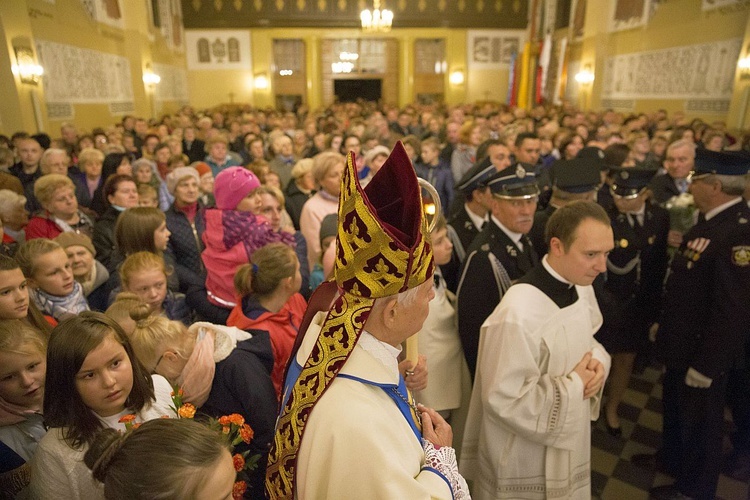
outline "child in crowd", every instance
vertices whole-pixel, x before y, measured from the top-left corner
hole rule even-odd
[[[3,458],[0,462],[0,492],[12,499],[29,484],[30,470],[29,463],[36,450],[38,443],[46,433],[41,412],[45,385],[47,336],[21,320],[0,321],[0,454]]]
[[[158,208],[158,195],[156,190],[149,184],[139,184],[138,187],[138,206],[143,207],[147,207]]]
[[[75,281],[71,265],[65,251],[59,243],[45,238],[39,238],[27,242],[19,248],[16,258],[31,290],[30,294],[32,299],[42,312],[51,316],[58,322],[68,317],[90,309],[85,298],[81,284]]]
[[[135,328],[135,323],[130,315],[130,311],[139,306],[146,303],[137,295],[130,292],[121,292],[116,295],[114,302],[106,309],[105,314],[120,325],[129,338]]]
[[[27,281],[17,261],[4,255],[0,255],[0,324],[6,321],[21,320],[49,336],[52,326],[58,323],[52,317],[48,320],[30,300]]]
[[[83,457],[98,430],[106,427],[125,431],[122,417],[134,413],[136,423],[166,416],[175,416],[170,407],[172,388],[163,377],[156,375],[150,376],[135,357],[128,339],[118,324],[101,313],[86,312],[62,322],[51,335],[47,355],[47,379],[43,409],[45,423],[51,428],[40,442],[32,462],[31,497],[36,498],[72,498],[103,499],[102,485],[96,482],[83,461]]]
[[[256,432],[251,445],[238,447],[237,451],[250,450],[251,454],[261,453],[260,467],[251,473],[251,489],[256,493],[253,497],[262,497],[266,460],[275,424],[277,400],[271,380],[271,372],[274,362],[268,333],[260,330],[247,333],[237,328],[198,322],[187,328],[182,323],[151,315],[147,305],[133,307],[129,315],[135,322],[135,327],[130,337],[136,356],[150,372],[163,375],[174,385],[178,385],[184,392],[183,401],[192,403],[204,413],[216,417],[239,412]]]
[[[259,248],[271,242],[283,242],[293,246],[294,236],[285,231],[277,232],[262,218],[257,217],[262,201],[256,191],[260,184],[258,178],[251,172],[241,167],[229,167],[219,173],[216,179],[215,192],[216,208],[206,210],[206,229],[202,237],[206,247],[202,254],[202,260],[207,271],[206,286],[209,302],[225,309],[232,309],[236,304],[233,283],[236,267],[250,261],[250,256]]]
[[[448,163],[440,158],[440,152],[441,150],[439,142],[436,138],[429,138],[421,141],[421,161],[413,165],[418,176],[428,181],[436,190],[440,198],[440,203],[444,210],[447,210],[451,203],[453,198],[454,186],[453,176]],[[426,193],[423,189],[423,199]]]
[[[320,233],[321,253],[319,261],[315,265],[310,276],[310,287],[313,291],[330,276],[325,271],[323,261],[331,246],[335,241],[337,234],[338,218],[338,214],[329,214],[323,218],[321,222]],[[334,247],[333,251],[335,251],[335,244]]]
[[[428,315],[418,335],[419,352],[427,358],[429,369],[429,376],[427,387],[417,392],[416,398],[424,405],[435,409],[446,419],[453,418],[452,413],[460,408],[467,409],[471,390],[471,380],[458,333],[455,305],[455,295],[446,289],[446,283],[441,273],[440,266],[448,263],[451,257],[453,246],[447,235],[446,219],[440,216],[431,233],[431,237],[436,279],[435,298],[430,302]],[[456,420],[452,419],[454,435],[460,436],[461,428],[456,426]]]
[[[240,266],[234,277],[234,284],[240,299],[228,318],[227,325],[236,326],[244,330],[257,329],[268,331],[273,349],[274,363],[272,378],[277,397],[281,392],[285,366],[290,356],[307,304],[299,292],[301,284],[300,264],[294,249],[282,243],[271,243],[261,248],[253,253],[251,263]]]
[[[56,237],[55,241],[61,245],[67,254],[75,280],[80,283],[89,306],[93,310],[103,311],[107,307],[109,288],[106,284],[109,278],[109,273],[104,265],[95,259],[96,251],[90,238],[85,235],[69,232],[65,232]]]
[[[232,457],[226,445],[211,428],[189,419],[158,419],[147,422],[128,433],[123,434],[111,429],[103,429],[98,433],[84,457],[85,464],[91,469],[94,478],[103,483],[104,497],[108,500],[144,500],[158,498],[172,498],[197,499],[208,498],[231,499],[236,475]]]
[[[150,313],[157,316],[162,315],[170,319],[180,321],[187,325],[191,323],[191,314],[185,302],[184,295],[172,291],[167,287],[168,278],[172,271],[166,267],[163,257],[151,252],[136,252],[128,257],[120,268],[119,273],[123,291],[132,292],[149,305]]]

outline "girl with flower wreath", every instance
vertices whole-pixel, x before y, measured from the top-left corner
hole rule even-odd
[[[129,341],[119,325],[102,313],[85,312],[59,323],[51,335],[47,353],[47,374],[43,413],[49,431],[40,442],[32,462],[30,492],[32,498],[83,498],[90,500],[103,499],[103,488],[93,477],[82,460],[98,430],[105,428],[125,430],[124,416],[134,414],[136,423],[167,416],[175,416],[171,406],[171,386],[163,377],[156,375],[151,376],[136,359]]]
[[[156,419],[148,422],[124,434],[105,428],[97,434],[84,458],[95,479],[103,483],[104,497],[108,500],[185,499],[214,498],[218,500],[231,500],[238,492],[235,484],[236,468],[228,447],[214,430],[189,419]]]
[[[180,386],[180,402],[190,403],[204,414],[213,417],[235,414],[249,423],[256,436],[249,444],[239,443],[235,451],[241,453],[249,450],[249,455],[260,455],[258,468],[248,473],[248,497],[262,499],[267,456],[273,436],[277,411],[277,397],[271,380],[274,358],[268,332],[259,330],[243,331],[237,328],[198,322],[187,328],[180,322],[149,314],[148,305],[132,307],[130,314],[136,325],[129,337],[136,355],[148,371],[164,376],[174,386]],[[180,407],[180,411],[186,410],[187,405]],[[188,413],[179,416],[190,418]]]

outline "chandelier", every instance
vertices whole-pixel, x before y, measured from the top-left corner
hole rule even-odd
[[[374,0],[373,5],[373,10],[365,9],[361,11],[360,16],[362,30],[366,32],[387,32],[391,29],[393,18],[393,12],[390,10],[380,8],[380,0]]]

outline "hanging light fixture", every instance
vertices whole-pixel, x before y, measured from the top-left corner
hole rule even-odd
[[[361,11],[360,16],[362,30],[366,32],[387,32],[391,29],[393,18],[393,12],[390,10],[380,8],[380,0],[374,0],[373,5],[373,10],[365,9]]]

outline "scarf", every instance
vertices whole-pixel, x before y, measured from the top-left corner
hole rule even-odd
[[[254,251],[271,242],[281,242],[295,248],[296,244],[293,235],[286,232],[276,233],[264,218],[255,216],[252,212],[245,212],[230,210],[222,210],[223,242],[226,249],[230,249],[240,243],[244,245],[249,261]]]
[[[199,203],[195,202],[188,205],[180,206],[175,203],[175,208],[179,211],[185,214],[191,224],[194,223],[198,208],[198,204]]]
[[[200,407],[205,403],[209,396],[215,373],[215,365],[228,357],[236,346],[237,342],[251,338],[250,334],[235,327],[230,327],[203,322],[197,322],[190,326],[188,332],[196,334],[196,344],[177,382],[184,393],[184,400]]]
[[[24,421],[30,416],[36,413],[41,413],[42,409],[41,404],[37,407],[25,407],[13,404],[6,401],[0,397],[0,427],[16,424]]]
[[[35,303],[43,313],[50,315],[58,321],[69,315],[76,315],[81,312],[90,310],[83,293],[83,288],[80,283],[74,281],[74,289],[69,295],[61,297],[52,295],[38,288],[30,290],[30,294]]]

